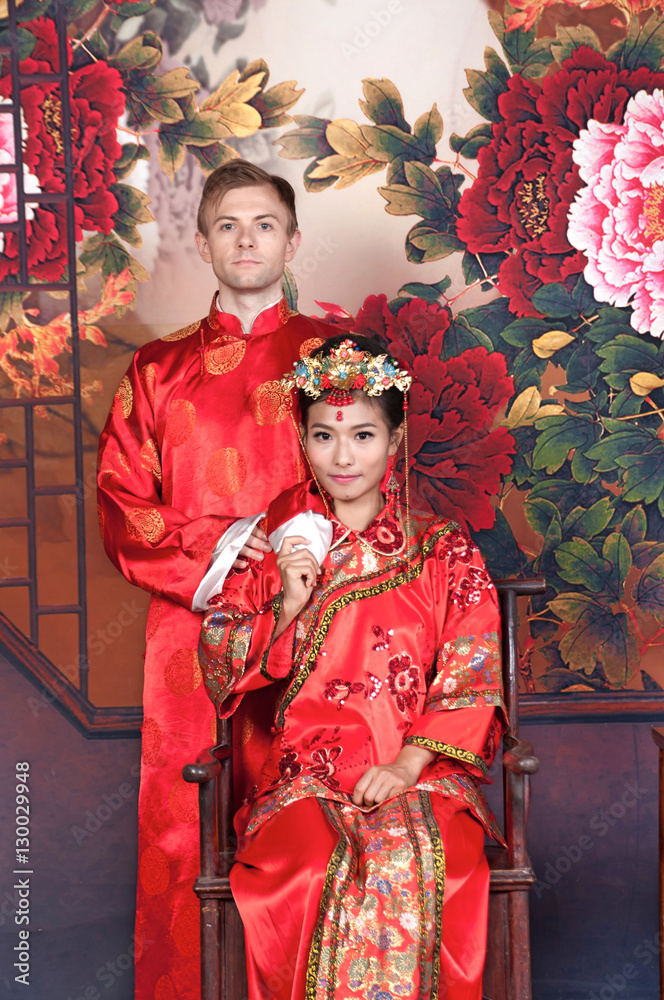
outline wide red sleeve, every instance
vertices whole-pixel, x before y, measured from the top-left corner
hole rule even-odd
[[[295,621],[275,640],[275,634],[281,607],[281,586],[274,555],[270,553],[262,564],[251,564],[247,571],[230,578],[204,617],[200,635],[198,657],[207,691],[220,717],[226,718],[236,710],[244,694],[286,678],[292,669]]]
[[[116,393],[112,409],[100,439],[99,452],[98,493],[99,512],[105,549],[110,559],[129,581],[154,593],[165,596],[191,610],[194,594],[208,566],[212,552],[218,541],[235,518],[211,514],[193,518],[162,500],[162,463],[153,402],[155,388],[140,377],[141,362],[139,350],[135,356]]]
[[[497,750],[499,736],[506,725],[502,689],[499,606],[495,589],[476,546],[461,529],[455,529],[440,539],[433,554],[435,561],[432,576],[433,597],[440,626],[434,669],[428,687],[422,714],[409,731],[405,743],[424,747],[458,763],[475,778],[484,778]]]

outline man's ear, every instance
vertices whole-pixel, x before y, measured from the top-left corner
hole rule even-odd
[[[302,235],[300,231],[296,230],[291,237],[290,237],[286,247],[285,260],[288,263],[293,259],[300,245],[302,239]]]
[[[199,254],[205,263],[211,263],[212,260],[207,240],[204,234],[199,231],[195,232],[195,241]]]

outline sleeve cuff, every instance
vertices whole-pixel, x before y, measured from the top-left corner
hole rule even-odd
[[[488,768],[486,763],[480,756],[469,750],[423,736],[411,735],[406,738],[403,745],[412,745],[424,748],[436,753],[449,757],[462,763],[477,768],[485,777],[488,773]]]
[[[212,597],[221,592],[227,576],[239,552],[255,527],[264,515],[265,511],[255,515],[237,520],[228,528],[215,547],[207,570],[199,584],[192,601],[192,611],[205,611]]]

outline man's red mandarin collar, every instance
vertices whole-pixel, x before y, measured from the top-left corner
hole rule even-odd
[[[220,335],[229,335],[245,340],[252,337],[273,333],[288,322],[297,313],[289,308],[286,298],[284,293],[278,302],[260,311],[255,319],[249,334],[244,333],[239,319],[235,315],[219,310],[217,304],[217,292],[213,296],[206,324],[212,335],[211,340]],[[202,336],[206,337],[202,329]]]

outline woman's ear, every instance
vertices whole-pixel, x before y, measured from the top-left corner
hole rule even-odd
[[[391,456],[396,453],[404,435],[404,425],[402,424],[391,432],[389,448],[388,449],[388,455]]]
[[[299,427],[299,434],[302,440],[306,441],[307,432],[304,424],[300,422]]]

